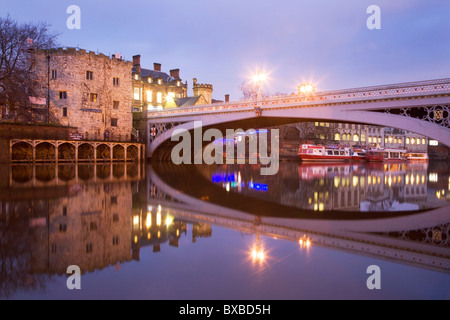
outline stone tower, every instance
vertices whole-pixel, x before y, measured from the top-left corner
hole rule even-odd
[[[193,81],[193,91],[194,97],[203,97],[204,101],[202,104],[211,104],[212,102],[212,98],[213,86],[209,84],[198,84],[196,78],[194,78]]]

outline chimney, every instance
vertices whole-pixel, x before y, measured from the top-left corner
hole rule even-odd
[[[228,94],[226,94],[225,97],[225,101],[226,103],[229,102],[230,95]]]
[[[134,56],[133,57],[133,66],[136,67],[136,71],[139,75],[141,72],[140,59],[141,55],[136,55]]]
[[[154,63],[154,71],[159,71],[160,73],[161,69],[161,64],[159,63]]]
[[[170,70],[170,76],[176,79],[179,79],[180,77],[180,69],[172,69],[174,70]]]

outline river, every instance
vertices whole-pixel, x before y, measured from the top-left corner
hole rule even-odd
[[[0,168],[0,299],[252,299],[450,299],[450,181],[448,164],[444,162],[379,164],[363,163],[341,164],[301,164],[296,161],[280,161],[280,171],[275,176],[261,176],[259,165],[203,165],[177,166],[167,163],[147,165],[128,164],[100,165],[15,165]],[[67,268],[75,265],[81,269],[81,290],[69,290]],[[371,266],[377,266],[381,272],[377,279],[381,288],[370,288]]]

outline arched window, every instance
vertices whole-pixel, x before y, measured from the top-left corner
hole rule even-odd
[[[335,133],[335,135],[334,140],[338,141],[342,140],[341,139],[340,133]]]
[[[358,134],[354,134],[353,137],[353,141],[355,142],[359,142],[359,135]]]

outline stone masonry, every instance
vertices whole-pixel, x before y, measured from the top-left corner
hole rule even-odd
[[[40,98],[47,98],[48,64],[47,57],[50,56],[50,113],[59,124],[78,128],[74,131],[80,134],[87,140],[131,141],[132,127],[131,98],[132,86],[132,63],[119,59],[114,56],[110,57],[80,49],[71,48],[65,49],[57,49],[37,51],[35,55],[35,64],[36,72],[39,76]]]

